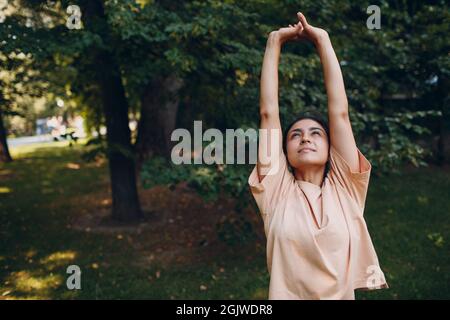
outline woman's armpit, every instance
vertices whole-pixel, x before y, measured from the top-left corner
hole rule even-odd
[[[249,177],[248,181],[251,191],[262,214],[268,214],[273,209],[277,202],[285,192],[287,186],[294,179],[287,167],[287,161],[283,153],[279,156],[278,164],[270,169],[268,173],[260,182],[257,171],[257,166],[254,167]]]

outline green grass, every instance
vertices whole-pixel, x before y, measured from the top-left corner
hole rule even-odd
[[[449,196],[450,184],[450,171],[434,167],[428,167],[409,171],[396,176],[373,179],[369,191],[366,209],[366,219],[381,265],[387,276],[387,280],[391,288],[390,290],[380,290],[376,292],[360,294],[360,298],[409,299],[450,299],[450,200]]]
[[[81,146],[68,147],[64,141],[23,147],[11,150],[16,161],[0,166],[0,208],[0,297],[7,298],[56,299],[72,298],[93,299],[156,299],[185,298],[189,299],[206,298],[259,298],[264,297],[268,279],[263,258],[256,265],[245,265],[241,262],[219,260],[212,264],[202,265],[180,266],[168,269],[160,265],[137,266],[129,262],[138,261],[140,253],[113,235],[96,234],[82,231],[75,231],[66,227],[73,213],[69,202],[64,199],[96,192],[99,188],[103,188],[108,178],[107,166],[84,165],[80,158]],[[69,291],[66,287],[66,267],[72,264],[80,266],[82,273],[82,291]],[[67,167],[68,163],[81,164],[81,169],[75,170]],[[201,290],[200,286],[206,286],[206,290]]]
[[[142,253],[115,234],[104,234],[74,230],[66,226],[77,213],[72,207],[73,201],[68,201],[82,195],[94,194],[107,185],[108,171],[105,165],[100,166],[84,164],[80,159],[81,146],[68,147],[66,142],[53,142],[13,149],[14,163],[0,164],[0,298],[75,299],[180,299],[263,299],[267,297],[268,278],[263,250],[250,260],[237,256],[228,256],[212,261],[180,266],[164,266],[157,263],[136,264]],[[450,299],[449,277],[450,273],[450,200],[447,193],[450,188],[450,173],[432,167],[406,172],[399,176],[372,178],[365,214],[369,229],[383,269],[391,289],[357,293],[358,299]],[[80,266],[82,273],[82,290],[71,291],[66,288],[66,267],[72,264]],[[79,170],[69,163],[80,164]]]

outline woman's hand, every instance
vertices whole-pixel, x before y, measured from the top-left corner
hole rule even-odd
[[[326,31],[323,29],[311,26],[307,21],[305,16],[300,12],[298,12],[297,15],[299,22],[293,25],[289,25],[289,27],[285,27],[271,33],[271,37],[275,37],[283,44],[288,41],[308,40],[315,44],[323,37],[328,35]]]
[[[328,36],[328,33],[323,29],[312,26],[308,23],[305,16],[300,12],[298,12],[297,15],[299,22],[297,25],[301,24],[302,28],[298,36],[300,38],[298,39],[303,39],[308,40],[314,43],[317,43],[322,37],[327,36]]]

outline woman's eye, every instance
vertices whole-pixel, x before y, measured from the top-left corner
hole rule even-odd
[[[318,134],[316,135],[320,135],[320,132],[316,131],[312,133],[313,135]]]

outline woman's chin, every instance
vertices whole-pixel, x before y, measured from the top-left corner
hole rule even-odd
[[[298,156],[298,162],[304,164],[316,164],[319,162],[317,158],[317,154],[311,153],[300,153]]]
[[[296,167],[302,168],[301,167],[315,166],[319,166],[323,165],[323,163],[317,159],[312,157],[300,157],[296,162]]]

